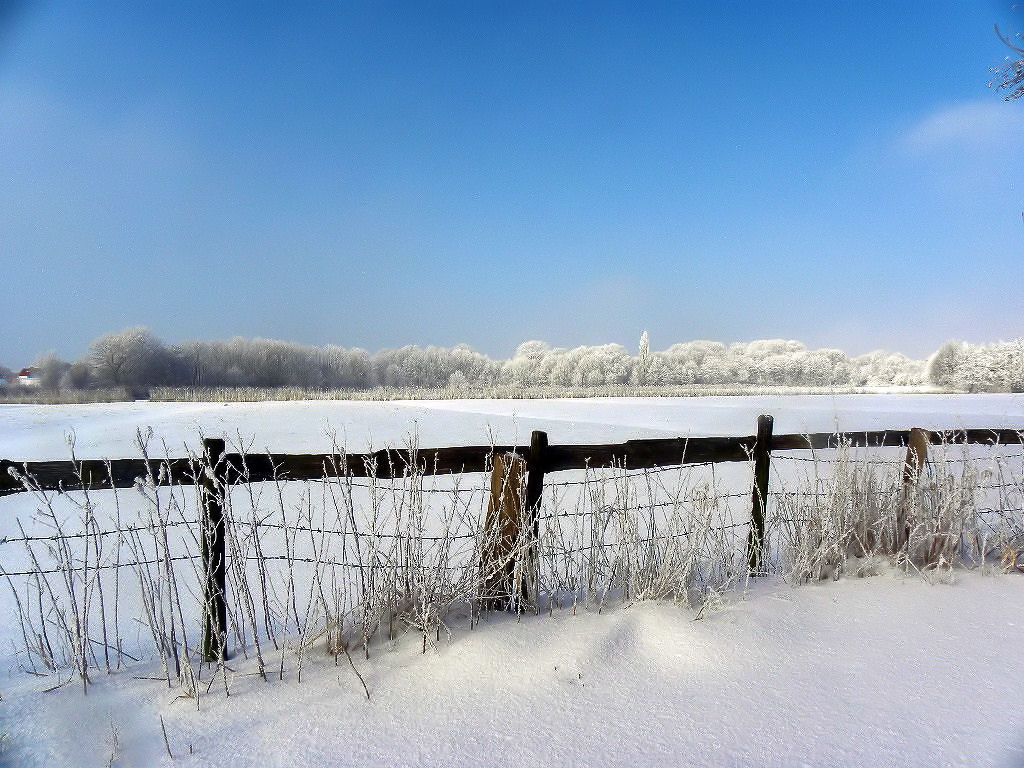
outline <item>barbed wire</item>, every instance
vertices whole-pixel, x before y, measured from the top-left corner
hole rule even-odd
[[[671,508],[682,506],[688,503],[706,503],[723,499],[741,498],[748,499],[752,496],[750,491],[714,494],[703,496],[690,496],[658,502],[627,505],[609,504],[603,506],[613,508],[615,512],[645,511],[650,509]],[[583,517],[596,515],[599,510],[584,510],[580,511],[549,513],[539,515],[537,519],[546,520],[561,517]]]
[[[551,546],[547,537],[541,537],[538,551],[541,558],[579,554],[597,549],[608,550],[627,544],[640,545],[685,538],[700,533],[712,533],[749,528],[750,521],[714,524],[703,528],[692,527],[685,530],[636,538],[594,542],[584,546],[568,548]],[[58,567],[18,571],[9,571],[0,566],[0,575],[13,578],[62,574],[70,572],[94,572],[156,565],[165,566],[171,563],[202,561],[199,553],[190,554],[123,560],[115,563],[107,562],[89,565],[73,563]],[[400,559],[386,557],[360,562],[287,554],[244,555],[230,554],[229,558],[250,562],[288,562],[355,569],[380,566],[381,562],[395,570],[409,569]],[[784,526],[805,525],[819,520],[813,517],[769,515],[765,521],[768,535],[777,530],[785,536]],[[998,508],[985,507],[976,510],[979,520],[995,533],[998,529],[983,516],[991,515],[1004,519],[1013,514],[1024,513],[1024,507]],[[476,539],[484,537],[481,532],[443,537],[420,537],[389,534],[365,534],[372,537],[401,539],[407,541],[443,541],[459,539]],[[433,563],[423,567],[433,570],[460,571],[478,568],[479,564],[474,561],[459,565],[444,565]],[[471,557],[476,548],[456,551],[455,557]],[[341,533],[316,529],[303,529],[328,534]],[[935,516],[932,521],[938,523],[942,521],[942,516]],[[57,539],[62,537],[48,537],[43,540]]]
[[[766,526],[788,523],[793,524],[805,524],[815,522],[821,522],[821,518],[809,516],[804,517],[781,516],[770,514],[766,518]],[[1004,508],[1006,509],[986,508],[976,510],[976,514],[980,517],[986,515],[994,515],[1000,517],[1005,517],[1012,513],[1024,512],[1024,507]],[[940,514],[934,516],[924,516],[922,520],[938,523],[946,521]],[[1020,522],[1024,523],[1024,519]]]
[[[158,558],[126,561],[87,566],[74,564],[63,567],[26,571],[8,571],[0,566],[0,576],[9,577],[24,577],[50,575],[84,571],[88,573],[117,569],[132,568],[148,565],[164,565],[170,562],[200,561],[202,556],[198,554],[175,555],[169,558]],[[261,556],[247,555],[238,559],[248,562],[285,562],[326,565],[356,569],[380,566],[380,559],[375,563],[371,561],[361,563],[341,561],[330,559],[320,559],[304,556],[279,554]],[[471,567],[479,567],[475,564],[461,566],[436,566],[445,570],[459,570]],[[396,568],[401,566],[401,561],[391,561]],[[430,569],[435,569],[434,563],[423,567]]]
[[[401,561],[395,561],[384,557],[376,562],[350,562],[303,556],[273,555],[263,556],[249,555],[242,560],[259,562],[278,561],[348,568],[357,570],[361,568],[381,567],[381,561],[385,562],[383,567],[390,567],[398,570],[402,569]],[[479,564],[474,562],[463,565],[449,565],[445,566],[432,563],[425,564],[414,569],[455,571],[479,568]],[[404,570],[411,570],[407,565]]]
[[[415,536],[402,534],[384,533],[379,533],[368,531],[328,529],[317,528],[310,526],[260,522],[255,524],[257,528],[264,528],[302,532],[308,532],[326,535],[349,536],[365,538],[395,539],[425,541],[443,541],[456,539],[475,538],[478,533],[454,534],[447,536]],[[241,523],[243,528],[248,524]]]
[[[483,532],[454,533],[444,536],[440,535],[418,536],[401,533],[390,533],[315,527],[311,525],[280,523],[261,521],[255,523],[255,528],[318,534],[328,536],[435,542],[472,539],[481,536]],[[0,538],[0,546],[8,544],[63,541],[158,531],[163,527],[187,526],[191,529],[201,527],[201,522],[193,520],[178,520],[146,526],[130,526],[119,529],[47,535],[27,535]],[[722,499],[749,498],[750,492],[745,491],[705,496],[692,496],[660,502],[620,506],[611,505],[616,513],[629,512],[641,512],[653,509],[672,508],[688,503],[717,501]],[[782,491],[769,491],[768,497],[777,499],[806,498],[835,498],[837,494],[831,491]],[[546,521],[562,518],[580,518],[597,516],[601,510],[592,510],[554,512],[538,515],[537,521]],[[869,492],[854,491],[846,495],[851,498],[894,497],[902,492],[901,486]],[[1021,489],[1018,485],[1011,483],[978,485],[974,487],[984,490]],[[231,524],[243,532],[254,527],[250,521],[238,520]],[[979,508],[978,514],[990,514],[995,508]],[[1001,508],[1005,512],[1024,511],[1021,507]]]
[[[326,477],[309,480],[299,481],[329,485],[340,485],[369,490],[391,491],[400,490],[412,493],[431,493],[449,495],[455,495],[467,493],[490,493],[490,486],[475,485],[465,487],[459,486],[451,488],[435,488],[411,487],[407,485],[399,486],[393,485],[397,481],[408,481],[410,477],[400,478],[378,478],[374,483],[366,482],[354,482],[351,478],[339,477]],[[466,473],[460,473],[460,475],[427,475],[423,477],[456,477]],[[246,480],[242,479],[231,487],[247,484]],[[281,477],[280,482],[296,482]],[[275,482],[272,480],[264,482]],[[392,485],[383,485],[389,483]]]
[[[942,455],[938,457],[928,457],[925,463],[1002,461],[1010,459],[1024,459],[1024,453],[1007,454],[968,456],[954,456]],[[888,458],[855,457],[847,459],[848,463],[859,465],[863,464],[887,466],[898,468],[905,463],[905,454]],[[796,456],[780,453],[771,453],[771,460],[813,463],[828,465],[840,463],[838,458],[828,458]],[[879,450],[890,448],[901,451],[905,451],[906,447],[894,446],[886,446],[881,448],[873,448],[869,450]],[[838,450],[833,448],[799,449],[818,451],[824,450],[833,451]],[[991,449],[996,446],[980,446]]]
[[[891,487],[865,491],[861,490],[839,491],[824,490],[820,491],[800,490],[769,490],[768,494],[769,498],[822,497],[833,498],[840,495],[855,498],[896,496],[903,492],[905,486],[901,483],[894,483]],[[1004,490],[1008,489],[1020,493],[1024,493],[1024,485],[1014,482],[998,483],[972,484],[971,489],[976,490]],[[928,488],[923,489],[919,487],[918,494],[922,496],[926,495]]]
[[[7,577],[16,577],[59,574],[84,571],[88,573],[95,571],[102,571],[126,568],[136,568],[143,565],[164,564],[171,562],[196,561],[202,559],[200,554],[188,554],[140,560],[132,560],[94,565],[80,565],[70,564],[63,567],[26,571],[8,571],[0,565],[0,575]]]
[[[663,466],[640,469],[631,469],[614,466],[591,467],[571,471],[595,472],[610,473],[614,472],[619,474],[612,477],[604,476],[580,480],[550,481],[545,478],[544,488],[557,488],[589,485],[599,483],[604,483],[621,479],[641,478],[646,476],[673,472],[681,473],[696,469],[713,466],[716,462],[702,462]]]
[[[577,554],[595,549],[605,550],[615,548],[620,546],[636,544],[640,545],[652,543],[656,541],[666,541],[686,538],[702,531],[709,532],[723,531],[749,527],[749,522],[744,522],[710,526],[704,529],[691,528],[684,531],[645,537],[637,539],[610,541],[601,541],[570,549],[566,549],[555,547],[541,547],[541,555],[549,557]]]
[[[238,518],[230,523],[242,531],[253,528],[259,531],[267,529],[316,534],[331,538],[349,536],[364,540],[371,539],[429,543],[475,540],[484,535],[482,531],[426,536],[317,527],[311,524],[244,521]],[[457,483],[451,488],[421,487],[422,479],[429,476],[414,473],[402,477],[356,480],[349,476],[319,478],[307,482],[406,494],[440,494],[450,497],[491,493],[490,487],[481,485],[462,486]],[[97,539],[118,536],[130,541],[130,536],[184,526],[191,530],[202,529],[200,520],[156,520],[149,524],[47,535],[20,535],[0,538],[0,545],[44,543]],[[707,462],[632,470],[614,466],[580,469],[593,475],[580,480],[548,481],[544,487],[556,493],[558,489],[634,481],[670,472],[682,475],[690,471],[715,466],[715,462]],[[690,495],[663,500],[613,506],[617,512],[641,512],[690,504],[751,497],[749,490],[738,492]],[[92,565],[89,569],[127,568],[197,559],[198,554]],[[972,456],[939,455],[937,462],[1005,462],[1024,457],[1020,451],[1008,454]],[[782,490],[770,490],[768,496],[774,500],[804,498],[834,498],[839,494],[830,490]],[[577,511],[548,512],[538,516],[538,522],[558,519],[595,517],[602,513],[601,508]],[[1024,483],[1013,480],[1005,482],[972,484],[972,488],[981,491],[1011,491],[1010,495],[1024,492]],[[899,494],[903,486],[894,482],[893,487],[840,494],[852,498],[881,497],[891,498]],[[867,457],[853,460],[854,465],[865,464],[880,465],[897,470],[906,462],[900,456],[889,459]],[[772,461],[788,461],[835,465],[839,460],[778,454],[772,454]],[[1005,517],[1024,511],[1021,507],[977,508],[978,516],[997,515]],[[784,518],[769,513],[767,525],[777,525],[810,523],[813,518]],[[13,572],[11,576],[63,573],[64,567],[39,571]],[[723,524],[713,528],[722,530],[748,526],[748,522]],[[271,555],[262,560],[290,559],[296,562],[306,562],[301,558]],[[331,562],[335,565],[356,567],[360,564]],[[228,492],[237,491],[238,483],[228,485]],[[656,490],[670,493],[663,485]],[[671,535],[691,535],[690,531]],[[171,483],[169,487],[187,488]]]
[[[156,523],[143,526],[129,526],[123,528],[61,534],[56,534],[49,536],[29,535],[0,537],[0,545],[29,542],[58,541],[119,535],[150,532],[165,527],[170,528],[184,525],[189,527],[202,525],[199,521],[183,520]]]

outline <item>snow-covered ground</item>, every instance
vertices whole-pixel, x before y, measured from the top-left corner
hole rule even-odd
[[[666,604],[638,604],[601,614],[564,612],[521,620],[499,615],[422,655],[415,637],[356,663],[370,691],[369,702],[343,658],[336,669],[328,656],[309,665],[300,684],[291,673],[284,679],[235,678],[231,697],[204,695],[201,711],[163,683],[133,679],[132,674],[159,674],[153,667],[101,678],[86,697],[74,685],[43,695],[49,680],[6,681],[3,706],[7,764],[25,766],[105,766],[113,753],[115,766],[507,766],[511,765],[764,766],[1024,766],[1024,654],[1020,653],[1024,619],[1024,576],[984,576],[964,572],[952,586],[886,576],[799,587],[765,584],[723,610],[694,621],[692,614]],[[161,729],[162,715],[174,760],[167,757]]]
[[[123,403],[56,406],[0,405],[0,454],[5,458],[32,460],[67,458],[65,434],[75,432],[79,458],[133,456],[135,428],[150,427],[174,449],[184,443],[197,446],[199,432],[254,440],[254,448],[285,452],[330,450],[329,431],[334,431],[352,452],[369,446],[400,445],[415,428],[421,447],[487,443],[490,435],[497,443],[528,443],[531,429],[546,430],[551,443],[598,443],[645,437],[754,434],[759,413],[775,415],[775,433],[840,430],[981,427],[1019,427],[1024,419],[1024,395],[902,395],[880,394],[682,398],[614,398],[542,400],[461,400],[365,402],[339,401],[235,403]]]
[[[491,616],[474,631],[463,625],[422,655],[419,634],[353,659],[370,692],[369,702],[346,660],[313,653],[299,683],[292,664],[283,681],[254,678],[252,662],[235,658],[231,695],[202,695],[201,708],[164,683],[136,678],[159,674],[152,661],[98,679],[86,697],[75,684],[43,694],[56,681],[26,676],[15,669],[7,646],[3,650],[0,764],[37,766],[94,765],[326,766],[341,765],[910,765],[1024,766],[1024,654],[1024,576],[958,571],[952,584],[932,584],[891,574],[794,588],[770,578],[729,596],[726,606],[696,619],[693,612],[668,604],[638,604],[597,612],[563,610],[535,617]],[[853,395],[788,397],[351,403],[107,404],[72,406],[0,406],[0,456],[28,460],[66,458],[65,433],[74,430],[79,457],[132,456],[135,427],[150,427],[172,447],[198,443],[198,433],[236,435],[278,452],[328,450],[333,429],[351,449],[402,443],[415,427],[421,446],[527,441],[531,429],[546,429],[552,443],[617,441],[641,436],[751,434],[758,413],[773,413],[776,433],[864,428],[1024,427],[1024,395]],[[0,499],[0,535],[9,534],[12,518],[32,513],[32,499],[25,495]],[[15,634],[7,591],[0,593],[4,644]],[[162,715],[174,760],[167,756],[161,728]]]

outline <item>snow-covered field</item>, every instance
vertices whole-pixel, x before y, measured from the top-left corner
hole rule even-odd
[[[551,443],[602,443],[642,437],[754,434],[759,413],[775,415],[775,433],[840,430],[981,427],[1018,427],[1024,418],[1024,395],[901,395],[882,394],[682,398],[615,398],[547,400],[463,400],[363,402],[337,401],[241,403],[125,403],[60,406],[0,405],[0,431],[3,457],[27,460],[67,458],[66,433],[75,432],[79,458],[133,456],[135,428],[149,426],[174,449],[184,442],[196,447],[199,433],[253,439],[255,449],[270,448],[277,452],[330,450],[329,430],[336,431],[351,452],[370,446],[401,445],[414,428],[423,447],[487,443],[491,434],[497,443],[528,442],[531,429],[547,430]]]
[[[16,631],[7,592],[0,599],[4,670],[0,762],[13,765],[534,765],[1024,765],[1024,656],[1020,652],[1024,611],[1024,576],[957,571],[952,584],[935,584],[891,574],[794,588],[767,578],[700,617],[673,605],[641,603],[598,612],[565,610],[520,620],[493,615],[472,631],[462,626],[424,655],[417,635],[354,660],[370,692],[369,702],[345,659],[312,655],[300,684],[291,669],[282,681],[253,678],[252,660],[236,659],[231,695],[204,695],[201,710],[163,683],[135,678],[159,674],[152,660],[98,680],[85,697],[75,685],[42,694],[55,680],[20,674],[8,649]],[[0,456],[31,461],[67,457],[65,434],[73,430],[81,458],[133,456],[136,427],[151,427],[175,454],[184,442],[196,447],[200,432],[251,442],[255,450],[316,452],[329,449],[334,431],[350,450],[402,444],[415,429],[420,446],[526,442],[532,429],[545,429],[552,443],[612,442],[637,437],[753,433],[758,413],[773,413],[776,433],[833,430],[1024,426],[1024,395],[849,395],[654,399],[204,404],[154,403],[0,407]],[[29,517],[34,502],[25,495],[0,499],[0,535],[10,535],[14,516]],[[163,717],[173,760],[167,756],[159,718]]]
[[[795,588],[771,584],[701,621],[669,605],[639,604],[600,615],[564,613],[521,621],[499,616],[422,656],[414,639],[358,664],[372,695],[368,702],[348,668],[325,660],[309,668],[301,684],[291,677],[236,683],[231,697],[206,696],[200,712],[160,682],[136,680],[126,673],[102,680],[85,697],[74,686],[47,694],[35,693],[46,681],[5,685],[3,707],[10,765],[105,766],[113,751],[116,766],[343,766],[354,765],[481,766],[537,765],[748,766],[1017,766],[1024,764],[1024,655],[1020,652],[1024,618],[1024,577],[961,575],[955,585],[937,586],[886,576]],[[159,717],[163,715],[174,760],[167,758]]]

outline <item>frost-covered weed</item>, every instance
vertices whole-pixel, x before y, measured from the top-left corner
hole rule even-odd
[[[734,523],[729,494],[722,493],[713,480],[694,475],[686,468],[633,472],[617,467],[588,471],[581,483],[551,484],[542,524],[541,549],[543,555],[540,577],[545,598],[560,606],[570,604],[603,605],[609,598],[629,601],[669,599],[688,606],[701,604],[711,593],[720,593],[747,576],[742,541],[746,525]]]
[[[794,583],[837,578],[851,572],[861,576],[877,574],[886,561],[904,570],[919,572],[931,580],[930,572],[947,572],[956,566],[981,567],[1021,541],[1022,485],[996,447],[986,456],[975,446],[932,445],[921,469],[908,465],[904,449],[887,458],[843,444],[827,461],[817,451],[795,475],[775,482],[773,521],[779,568]],[[788,457],[775,456],[776,467]]]
[[[592,610],[640,600],[670,600],[705,613],[721,605],[747,578],[747,548],[750,490],[722,485],[713,464],[635,471],[621,465],[547,476],[537,520],[523,505],[511,540],[485,525],[490,490],[486,474],[426,475],[417,467],[415,439],[408,446],[414,458],[408,466],[362,467],[357,478],[346,471],[347,455],[334,439],[334,458],[320,481],[245,483],[244,465],[240,481],[221,490],[226,521],[228,634],[223,640],[233,658],[249,658],[257,676],[302,679],[304,670],[328,656],[357,670],[352,655],[392,647],[399,636],[413,634],[423,652],[458,631],[471,631],[491,604],[509,605],[517,613]],[[160,474],[141,478],[133,491],[55,493],[42,490],[25,476],[38,510],[19,541],[7,541],[0,553],[22,632],[21,665],[39,674],[70,672],[86,685],[97,670],[113,671],[148,656],[159,661],[161,677],[197,704],[214,683],[228,695],[236,678],[237,661],[205,666],[198,657],[203,626],[200,497],[193,486],[169,485]],[[1013,567],[1024,549],[1024,486],[1019,458],[1005,461],[998,448],[933,446],[926,464],[907,483],[903,450],[887,456],[846,446],[805,456],[775,454],[767,518],[767,567],[795,582],[876,574],[894,566],[934,581],[948,579],[956,566],[992,566],[1006,552]],[[151,436],[139,434],[139,451],[152,458]],[[232,452],[251,455],[253,447],[238,440]]]
[[[500,399],[507,400],[530,399],[619,397],[697,397],[720,396],[865,394],[880,391],[878,387],[866,385],[800,386],[765,384],[603,384],[527,385],[489,383],[470,386],[381,386],[363,389],[290,387],[155,387],[150,390],[150,400],[173,402],[244,402],[346,400],[369,401],[478,399]],[[937,391],[935,387],[926,385],[900,386],[899,391],[905,394]],[[46,402],[45,394],[41,394],[39,402]]]

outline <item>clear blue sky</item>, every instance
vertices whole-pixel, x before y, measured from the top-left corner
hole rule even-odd
[[[987,87],[990,69],[1007,54],[992,28],[1024,30],[1024,12],[1002,2],[728,2],[647,4],[486,2],[300,6],[267,4],[0,2],[0,329],[0,364],[23,365],[49,349],[74,359],[100,334],[143,324],[169,342],[241,335],[366,347],[468,343],[489,354],[507,356],[520,341],[537,337],[561,346],[616,341],[634,349],[643,328],[656,348],[696,338],[732,341],[781,336],[858,353],[881,347],[923,356],[949,338],[985,341],[1024,335],[1024,103],[1005,103]]]

